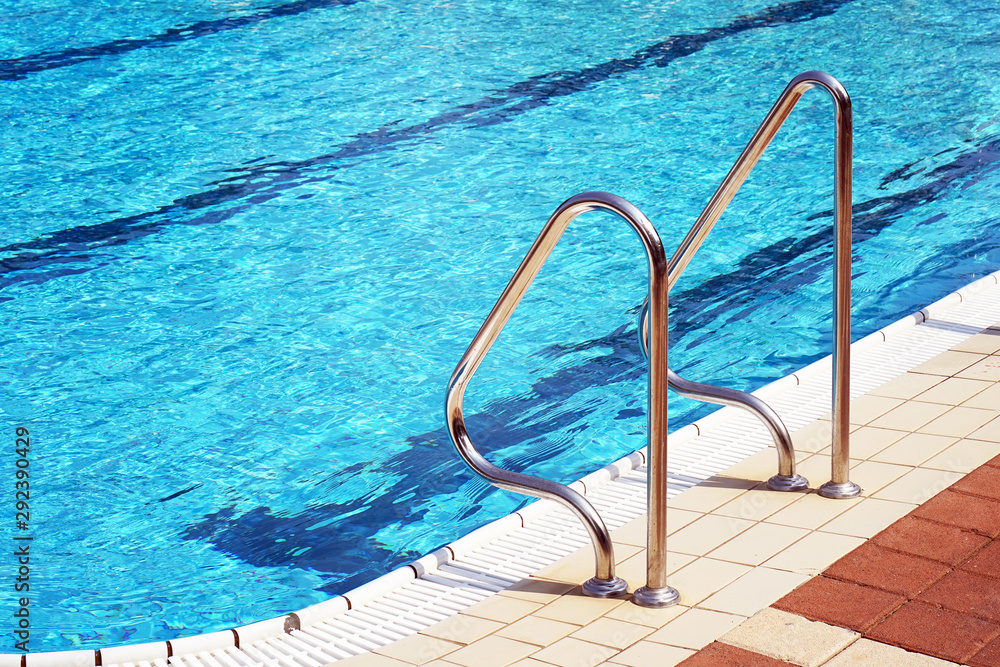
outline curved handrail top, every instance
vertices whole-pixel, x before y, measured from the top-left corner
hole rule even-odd
[[[665,295],[667,268],[666,254],[658,233],[646,216],[627,200],[609,193],[596,191],[578,194],[562,203],[548,220],[459,362],[449,382],[446,395],[446,422],[451,440],[462,457],[478,474],[502,488],[540,497],[575,495],[572,489],[548,480],[503,469],[490,463],[475,447],[466,429],[463,414],[464,393],[475,372],[497,338],[568,225],[582,213],[599,209],[609,210],[628,222],[643,243],[649,261],[650,291]]]
[[[654,226],[642,212],[628,201],[611,193],[592,191],[576,195],[563,202],[550,217],[456,367],[448,384],[446,403],[449,425],[451,429],[453,409],[457,408],[460,419],[462,401],[466,387],[552,251],[564,231],[575,218],[585,212],[601,209],[613,212],[630,224],[644,245],[649,263],[650,275],[666,276],[667,262],[663,244]]]
[[[820,71],[807,71],[793,78],[781,94],[672,257],[669,263],[668,288],[672,288],[714,225],[721,216],[803,94],[812,87],[821,87],[831,95],[836,107],[836,162],[835,171],[836,193],[835,214],[838,225],[850,223],[851,207],[851,181],[850,176],[853,146],[852,135],[853,126],[851,100],[844,86],[835,77]]]
[[[657,308],[651,315],[653,321],[666,323],[667,294],[666,290],[667,262],[662,243],[652,223],[631,203],[610,193],[586,191],[563,202],[548,220],[459,362],[448,384],[445,403],[447,428],[453,444],[461,457],[475,472],[496,486],[527,495],[561,502],[576,514],[590,535],[595,554],[596,576],[582,586],[585,594],[603,597],[621,594],[628,585],[614,574],[613,544],[608,529],[593,505],[576,490],[553,481],[501,468],[489,462],[476,448],[466,428],[462,405],[466,387],[570,222],[584,212],[599,209],[609,210],[628,222],[643,243],[649,263],[649,292],[658,298]],[[663,325],[651,345],[651,353],[657,363],[650,362],[650,377],[666,371],[666,329]],[[666,414],[650,410],[650,433],[666,433]]]

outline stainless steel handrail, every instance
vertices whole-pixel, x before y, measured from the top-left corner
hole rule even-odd
[[[668,368],[668,382],[670,387],[680,395],[704,402],[741,408],[748,411],[761,420],[770,432],[778,453],[778,473],[767,480],[768,488],[778,491],[797,491],[808,487],[808,480],[795,472],[794,446],[787,428],[776,412],[763,400],[746,392],[692,381],[683,378]],[[637,319],[637,326],[640,346],[644,356],[648,356],[648,320],[647,316],[649,304],[648,297],[640,309]]]
[[[853,129],[851,101],[847,92],[838,80],[824,72],[808,71],[793,78],[782,93],[692,227],[669,262],[668,289],[672,288],[794,107],[806,91],[817,86],[826,90],[835,102],[835,241],[833,326],[834,330],[833,368],[832,443],[833,447],[831,480],[820,487],[819,494],[832,498],[850,498],[860,495],[861,488],[849,479],[850,317],[851,287],[852,197],[852,169]]]
[[[659,562],[656,577],[649,580],[647,587],[635,591],[636,600],[651,600],[656,607],[676,603],[679,593],[666,584],[666,463],[667,415],[667,259],[660,238],[650,221],[628,201],[609,193],[588,192],[573,197],[562,203],[549,219],[458,364],[449,382],[446,399],[446,420],[451,440],[462,457],[471,468],[494,485],[501,488],[562,503],[579,517],[590,535],[595,550],[596,576],[583,584],[584,593],[597,597],[612,597],[627,591],[627,583],[615,576],[613,546],[606,525],[591,504],[580,494],[567,486],[525,474],[506,470],[492,464],[476,449],[466,429],[462,408],[464,393],[474,374],[570,222],[584,212],[601,209],[613,212],[630,224],[644,245],[649,264],[649,293],[653,298],[650,314],[650,336],[648,443],[650,478],[649,510],[650,560]]]

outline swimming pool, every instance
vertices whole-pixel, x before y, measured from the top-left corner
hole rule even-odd
[[[364,582],[525,502],[470,477],[446,440],[440,404],[450,371],[549,214],[576,192],[599,188],[629,198],[655,222],[669,248],[674,248],[788,80],[804,69],[826,70],[844,82],[855,105],[855,339],[1000,266],[1000,86],[1000,19],[988,1],[905,3],[829,0],[793,2],[424,2],[308,0],[268,3],[218,0],[151,6],[146,3],[5,2],[0,32],[5,151],[0,300],[8,330],[1,349],[7,399],[0,406],[12,445],[18,424],[32,432],[32,651],[98,647],[222,629],[292,611]],[[646,285],[643,253],[625,224],[590,213],[572,226],[474,381],[466,403],[470,429],[498,463],[567,481],[644,445],[644,376],[632,322]],[[745,389],[759,386],[828,353],[832,105],[823,93],[807,95],[672,294],[672,365],[686,377]],[[708,409],[680,399],[670,407],[673,429]],[[4,609],[15,607],[14,585],[0,587]]]

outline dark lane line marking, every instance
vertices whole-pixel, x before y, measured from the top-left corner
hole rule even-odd
[[[650,64],[661,67],[700,50],[712,42],[750,30],[802,22],[829,15],[854,0],[802,0],[767,8],[754,15],[739,17],[727,26],[692,35],[675,36],[642,49],[625,59],[616,59],[574,72],[552,72],[522,81],[471,103],[452,108],[424,122],[404,127],[388,124],[373,131],[357,135],[330,153],[305,160],[256,163],[228,170],[238,174],[209,184],[215,188],[177,199],[158,209],[93,225],[78,226],[55,232],[37,240],[11,244],[0,249],[1,253],[24,253],[0,261],[0,275],[44,267],[59,256],[64,263],[67,251],[77,258],[82,251],[109,245],[118,245],[154,233],[173,224],[209,224],[222,221],[254,206],[280,196],[284,191],[311,183],[323,182],[334,178],[338,170],[352,166],[352,160],[395,150],[405,143],[426,140],[435,133],[453,126],[473,128],[499,124],[565,96],[581,92],[613,77],[630,73]],[[44,276],[34,273],[29,277],[0,280],[0,289],[15,282],[46,280]],[[203,212],[206,208],[229,204],[228,209]]]
[[[170,28],[160,33],[133,39],[126,38],[87,47],[71,48],[54,52],[44,52],[12,59],[0,60],[0,80],[12,81],[23,80],[30,74],[68,66],[108,56],[115,56],[147,48],[157,48],[170,46],[201,37],[238,29],[275,18],[293,16],[317,9],[355,4],[363,0],[299,0],[266,9],[247,15],[200,21],[191,24]]]

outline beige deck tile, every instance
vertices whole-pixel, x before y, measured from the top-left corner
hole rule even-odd
[[[606,617],[602,617],[573,633],[573,638],[621,650],[637,642],[654,631],[652,628]]]
[[[768,489],[751,489],[746,493],[714,510],[713,514],[735,517],[747,520],[758,521],[767,517],[790,504],[803,494],[802,492],[788,492],[772,491]],[[772,470],[772,474],[777,472],[776,468]]]
[[[424,664],[420,667],[456,667],[457,663],[450,662],[443,659],[438,659]],[[331,663],[331,667],[334,665],[339,665],[342,663],[339,662],[335,663]],[[544,663],[538,663],[544,667]]]
[[[460,613],[505,623],[510,623],[535,611],[542,608],[541,604],[522,599],[500,595],[495,595],[473,605]]]
[[[623,665],[627,667],[674,667],[695,653],[696,651],[647,641],[642,641],[619,654],[606,664],[613,665]]]
[[[750,570],[748,566],[707,558],[699,558],[668,577],[668,584],[678,590],[680,595],[680,604],[687,606],[692,606],[699,603],[710,595],[721,589]]]
[[[950,408],[940,404],[911,400],[892,410],[871,422],[870,425],[884,428],[907,431],[914,431],[946,412]]]
[[[871,461],[860,461],[851,460],[850,479],[861,486],[865,495],[869,495],[887,485],[907,472],[910,467]],[[798,472],[808,478],[815,487],[819,487],[823,482],[831,478],[831,460],[828,455],[816,454],[802,461],[798,467]]]
[[[795,450],[795,460],[796,466],[805,460],[809,458],[819,452],[812,452],[797,450]],[[829,445],[824,449],[828,452],[830,448]],[[800,471],[796,470],[797,474]]]
[[[995,410],[987,410],[965,407],[954,407],[943,415],[921,427],[919,432],[940,435],[964,438],[1000,414]]]
[[[497,635],[540,646],[547,646],[579,629],[579,625],[533,616],[527,616],[497,631]]]
[[[613,542],[636,546],[642,548],[646,547],[647,541],[647,514],[643,515],[610,532]],[[667,512],[667,521],[668,535],[673,533],[701,517],[703,513],[668,507]]]
[[[912,369],[911,372],[928,374],[940,376],[950,376],[955,375],[986,357],[986,355],[974,353],[955,351],[946,351]]]
[[[960,404],[992,386],[992,383],[986,381],[955,377],[951,377],[938,384],[917,396],[915,400],[934,403],[940,403],[954,406]]]
[[[821,527],[821,531],[866,538],[870,538],[915,508],[915,504],[905,503],[872,498],[866,498]],[[830,502],[843,502],[838,499]]]
[[[594,550],[592,546],[587,545],[547,566],[543,567],[532,575],[533,578],[575,584],[580,584],[595,576]],[[614,557],[617,564],[640,552],[642,547],[626,544],[616,544],[614,548]]]
[[[698,512],[709,512],[731,500],[756,485],[759,481],[717,476],[712,476],[695,486],[679,494],[670,500],[670,504],[675,508]]]
[[[850,457],[854,459],[870,459],[875,455],[907,435],[909,431],[882,428],[871,426],[864,426],[850,434]],[[828,447],[820,452],[829,455],[833,447]]]
[[[551,667],[551,663],[543,662],[529,657],[511,664],[509,667]]]
[[[578,589],[571,594],[566,595],[536,611],[531,615],[583,626],[602,616],[612,609],[624,603],[626,599],[605,599],[585,597]]]
[[[815,529],[851,508],[862,500],[861,498],[843,499],[836,500],[824,498],[812,492],[798,498],[794,503],[767,518],[766,523],[774,523],[808,529]]]
[[[797,462],[796,472],[809,480],[812,487],[817,488],[823,483],[831,477],[831,460],[829,454],[813,454]],[[851,460],[852,467],[860,462]]]
[[[497,593],[499,596],[519,599],[540,604],[547,604],[576,587],[570,584],[540,580],[529,577]]]
[[[809,534],[763,563],[765,567],[807,575],[814,575],[820,573],[837,560],[865,542],[863,538],[816,531]],[[828,502],[837,502],[835,499]]]
[[[962,403],[963,406],[985,409],[998,409],[1000,406],[1000,383],[994,383],[992,386],[983,391]]]
[[[631,623],[643,625],[655,629],[662,627],[687,610],[689,608],[679,604],[664,608],[654,609],[639,606],[633,603],[628,603],[615,608],[606,614],[604,618],[611,618]]]
[[[823,667],[959,667],[956,663],[917,653],[907,651],[901,648],[867,639],[862,638],[851,644],[848,648],[826,663]]]
[[[911,470],[900,478],[872,495],[873,498],[898,501],[905,503],[921,504],[963,477],[961,473],[931,469],[916,468]]]
[[[988,329],[983,332],[975,335],[952,348],[953,350],[983,354],[995,354],[1000,352],[1000,331],[992,329]]]
[[[505,667],[530,655],[538,650],[538,646],[495,635],[490,635],[473,644],[460,649],[448,655],[448,661],[467,667]]]
[[[759,565],[782,550],[808,534],[808,530],[771,523],[758,523],[709,553],[710,557],[718,559],[750,565]]]
[[[887,382],[868,393],[877,395],[903,399],[911,399],[942,381],[941,376],[919,373],[907,372]]]
[[[647,640],[679,647],[697,650],[709,644],[747,618],[743,616],[696,608],[687,611],[665,627],[649,636]]]
[[[617,649],[588,642],[569,637],[563,639],[533,655],[535,659],[561,667],[592,667],[601,663],[618,653]]]
[[[775,474],[777,470],[777,450],[770,446],[755,453],[719,473],[726,477],[760,482],[765,481]]]
[[[887,447],[871,457],[873,461],[910,466],[917,466],[946,449],[958,440],[953,437],[921,433],[912,433],[906,435],[895,443]]]
[[[416,663],[406,662],[374,653],[365,653],[332,663],[331,665],[350,667],[410,667]]]
[[[719,641],[803,667],[819,667],[853,643],[860,637],[859,633],[824,623],[812,621],[777,609],[766,608],[723,636]]]
[[[751,526],[754,522],[738,518],[713,515],[705,515],[670,536],[669,543],[670,550],[693,555],[703,555],[725,542],[731,539]]]
[[[963,439],[950,446],[934,457],[923,463],[923,467],[966,473],[970,472],[996,456],[998,451],[995,443],[976,440]]]
[[[968,439],[988,441],[996,443],[1000,441],[1000,417],[997,417],[969,435]]]
[[[831,445],[832,439],[832,422],[820,419],[812,422],[791,434],[796,453],[803,452],[817,452]]]
[[[990,356],[984,358],[976,363],[956,374],[959,377],[982,380],[987,380],[995,382],[1000,380],[1000,356]]]
[[[504,623],[463,614],[457,614],[421,631],[421,634],[460,644],[468,644],[505,627]]]
[[[704,513],[680,509],[681,508],[668,507],[667,512],[667,523],[668,535],[673,533],[701,517]],[[646,515],[644,514],[640,519],[645,527]],[[645,547],[646,543],[645,538],[639,546]]]
[[[806,575],[763,567],[756,567],[697,605],[703,608],[745,616],[749,616],[766,607],[810,578]]]
[[[435,637],[419,634],[409,636],[374,650],[374,653],[412,664],[421,665],[444,656],[462,648],[462,644],[446,641]]]
[[[850,401],[850,422],[856,424],[866,424],[904,403],[903,399],[899,399],[881,396],[874,394],[865,394]]]
[[[865,495],[871,495],[906,474],[911,468],[907,466],[885,463],[868,460],[851,466],[850,479],[861,486]]]
[[[645,544],[640,545],[622,544],[615,547],[614,551],[616,564],[628,559],[640,552],[645,548]],[[593,547],[587,547],[586,549],[593,560]]]
[[[647,576],[647,568],[645,550],[616,567],[616,575],[626,581],[631,591],[645,584]],[[694,560],[697,556],[674,551],[672,541],[668,538],[668,549],[666,563],[667,574],[671,574]]]
[[[647,515],[643,515],[611,531],[612,542],[616,544],[627,544],[642,547],[646,545],[647,537]],[[691,511],[692,520],[700,515]]]

